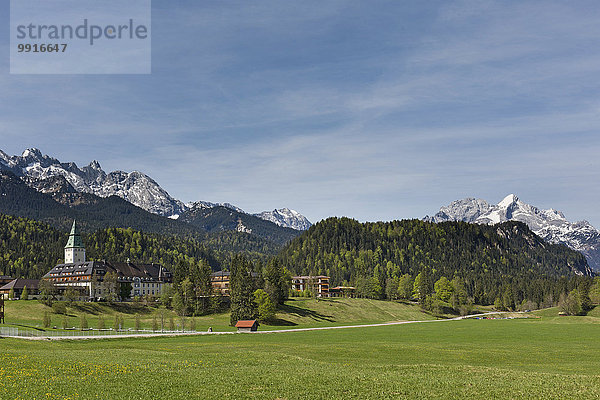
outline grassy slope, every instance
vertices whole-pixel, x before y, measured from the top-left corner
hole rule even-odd
[[[261,329],[281,329],[358,324],[375,323],[402,320],[419,320],[434,319],[431,315],[422,312],[418,306],[399,303],[364,299],[329,299],[325,300],[303,299],[290,299],[277,316],[277,321],[272,325],[263,325]],[[105,327],[112,327],[115,313],[119,313],[123,316],[126,329],[134,326],[135,314],[140,314],[142,328],[151,328],[153,316],[158,313],[157,309],[131,303],[127,304],[117,304],[110,306],[104,303],[80,303],[68,309],[69,326],[79,326],[81,314],[85,312],[89,327],[97,327],[98,314],[104,315]],[[50,308],[36,301],[6,301],[6,324],[17,324],[41,327],[44,313],[51,312],[52,326],[62,326],[63,315],[52,314]],[[195,318],[197,330],[204,331],[210,326],[216,331],[231,331],[236,330],[229,326],[229,313],[214,314]],[[180,320],[173,312],[168,312],[166,318],[173,315],[176,325]]]
[[[0,339],[0,398],[109,398],[113,399],[162,398],[178,399],[195,398],[220,399],[234,398],[301,399],[346,398],[374,399],[391,398],[434,398],[453,399],[476,398],[597,398],[600,394],[600,343],[597,339],[600,327],[595,317],[563,317],[571,323],[557,323],[555,318],[537,319],[511,320],[468,320],[381,327],[264,335],[245,335],[109,340],[78,342],[29,342],[10,339]]]

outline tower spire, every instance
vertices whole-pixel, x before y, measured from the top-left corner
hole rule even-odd
[[[80,263],[85,262],[85,248],[75,221],[74,219],[69,238],[64,248],[65,258],[65,263]]]

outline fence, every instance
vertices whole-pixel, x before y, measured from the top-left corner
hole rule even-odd
[[[174,331],[130,330],[117,330],[107,329],[99,330],[95,329],[83,330],[78,330],[74,329],[70,330],[43,330],[27,329],[15,327],[0,327],[0,337],[42,338],[59,338],[96,337],[109,336],[130,335],[128,336],[142,335],[189,334],[196,333],[196,331]]]

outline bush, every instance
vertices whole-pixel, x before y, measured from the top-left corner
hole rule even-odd
[[[579,290],[573,289],[568,295],[562,294],[559,303],[559,307],[561,311],[568,315],[584,315],[588,311],[590,307],[590,303],[589,298],[586,294],[582,294]]]
[[[66,314],[67,310],[67,306],[65,302],[56,302],[52,303],[52,309],[55,314]]]

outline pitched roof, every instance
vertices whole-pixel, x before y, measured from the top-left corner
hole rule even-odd
[[[25,286],[29,289],[37,290],[38,286],[39,280],[31,279],[25,279],[17,278],[12,281],[1,287],[0,286],[0,290],[20,289],[22,290]]]
[[[236,323],[235,327],[240,328],[252,328],[256,323],[258,326],[258,322],[255,320],[240,320]]]
[[[76,221],[74,220],[67,244],[66,243],[65,248],[84,248],[82,240],[78,229],[76,225]]]
[[[168,270],[159,264],[140,264],[128,262],[127,263],[99,261],[89,261],[81,263],[58,264],[43,277],[45,278],[67,276],[93,275],[94,271],[100,270],[104,273],[112,272],[117,274],[118,278],[137,278],[151,280],[169,279],[173,276]]]

